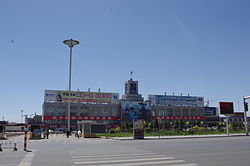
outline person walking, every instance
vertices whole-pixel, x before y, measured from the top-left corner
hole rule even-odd
[[[46,132],[47,140],[49,136],[49,130],[47,130]]]
[[[67,137],[68,139],[70,134],[70,133],[69,129],[66,133]]]
[[[82,131],[78,130],[77,134],[78,140],[81,135],[81,132]]]
[[[43,136],[44,139],[46,139],[46,134],[47,136],[46,132],[48,131],[44,131]]]

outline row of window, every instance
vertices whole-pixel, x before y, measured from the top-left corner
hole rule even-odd
[[[94,110],[90,111],[86,111],[82,112],[79,111],[75,112],[77,111],[72,111],[70,112],[71,116],[101,116],[99,115],[106,116],[117,116],[117,111],[108,110],[104,110],[96,111],[98,110]],[[66,111],[59,111],[51,110],[47,110],[42,113],[46,116],[67,116],[68,114],[68,112]]]
[[[102,106],[92,106],[94,107],[88,106],[90,107],[86,106],[71,106],[73,105],[70,106],[71,110],[80,110],[95,109],[110,109],[108,110],[113,109],[117,109],[117,107],[109,106],[104,106],[106,107]],[[60,110],[60,109],[64,110],[68,108],[68,106],[64,105],[48,105],[43,108],[45,109],[51,109]]]
[[[182,111],[178,110],[159,110],[151,112],[156,116],[204,116],[204,112],[200,110],[180,110]]]

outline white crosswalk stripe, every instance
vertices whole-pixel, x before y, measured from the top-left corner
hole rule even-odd
[[[83,156],[84,155],[80,156],[73,156],[72,158],[76,159],[79,158],[98,158],[100,159],[102,157],[106,157],[104,158],[112,157],[110,158],[117,157],[115,158],[120,157],[135,157],[140,156],[149,157],[153,155],[155,155],[158,153],[148,153],[140,154],[134,153],[132,154],[104,154],[88,155],[87,154]],[[159,155],[162,156],[166,156],[164,155]]]
[[[170,157],[165,155],[154,153],[143,151],[138,151],[130,153],[102,153],[98,152],[88,153],[80,153],[76,151],[71,151],[72,161],[73,159],[74,164],[78,166],[82,165],[95,166],[135,166],[152,165],[156,166],[157,165],[162,165],[167,166],[165,165],[174,166],[198,166],[198,164],[192,163],[187,163],[185,160],[177,159],[174,157]]]
[[[113,140],[110,140],[106,139],[106,140],[98,138],[95,139],[95,138],[90,139],[80,138],[79,139],[75,137],[71,137],[67,139],[65,137],[59,136],[52,136],[54,137],[49,137],[49,139],[32,140],[27,140],[33,142],[39,142],[54,143],[64,143],[77,144],[86,142],[99,143],[103,143],[104,141],[106,142],[110,142]]]

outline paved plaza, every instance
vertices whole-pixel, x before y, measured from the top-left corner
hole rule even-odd
[[[107,139],[93,138],[89,139],[81,138],[79,139],[73,136],[67,139],[65,135],[57,134],[59,135],[52,134],[49,139],[33,140],[28,140],[28,148],[26,148],[32,152],[27,152],[23,151],[23,136],[13,137],[8,140],[0,141],[2,143],[12,141],[17,143],[18,151],[14,151],[11,149],[4,149],[0,154],[0,166],[42,166],[46,165],[51,166],[55,165],[66,166],[134,166],[138,165],[161,166],[201,166],[230,165],[249,166],[250,161],[249,157],[250,151],[250,137],[243,136],[239,137],[225,137],[195,138],[169,139],[171,138],[161,139],[152,138],[143,140],[119,139]]]

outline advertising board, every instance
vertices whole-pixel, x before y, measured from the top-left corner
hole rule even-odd
[[[121,114],[122,120],[125,121],[137,119],[142,119],[147,120],[145,121],[151,120],[151,107],[149,102],[145,102],[127,101],[122,101],[121,104],[121,109],[122,107]]]
[[[44,101],[47,102],[67,102],[69,101],[77,103],[83,103],[87,102],[92,103],[118,103],[119,101],[119,93],[98,92],[86,92],[76,91],[72,91],[69,93],[68,91],[52,90],[45,90],[45,94]]]
[[[233,102],[221,102],[219,103],[220,107],[220,114],[226,115],[230,115],[234,114],[234,109]]]
[[[134,120],[133,123],[133,128],[134,130],[133,135],[134,139],[144,139],[144,126],[143,121],[141,118],[140,120],[138,119],[139,120]]]
[[[217,108],[215,107],[204,107],[205,111],[205,116],[216,116],[217,114]]]
[[[178,106],[190,106],[203,107],[204,105],[204,99],[203,97],[189,96],[179,96],[161,95],[148,95],[148,99],[150,100],[152,105],[161,105]]]

